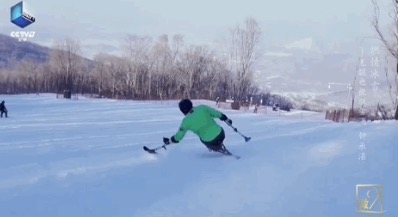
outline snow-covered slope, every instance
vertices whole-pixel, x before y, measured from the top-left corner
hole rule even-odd
[[[173,145],[166,151],[162,150],[157,156],[144,153],[142,146],[155,147],[161,144],[162,136],[171,136],[177,129],[182,116],[176,106],[176,101],[160,102],[141,102],[85,99],[73,100],[56,99],[54,95],[33,95],[7,96],[1,95],[0,99],[5,101],[10,113],[10,118],[0,120],[0,216],[81,217],[91,216],[100,217],[147,217],[152,216],[193,217],[213,216],[260,217],[320,216],[327,217],[344,216],[351,217],[356,215],[356,184],[380,184],[384,186],[384,206],[387,211],[386,216],[397,216],[396,198],[398,194],[397,138],[398,122],[385,122],[337,124],[323,120],[323,114],[296,111],[289,113],[269,112],[257,114],[239,111],[223,111],[234,121],[234,125],[244,134],[253,138],[248,144],[230,128],[223,124],[227,135],[226,144],[230,151],[243,156],[240,160],[208,152],[195,136],[188,134],[183,142]],[[359,160],[360,143],[366,144],[367,160]],[[359,133],[366,133],[366,137],[359,139]]]

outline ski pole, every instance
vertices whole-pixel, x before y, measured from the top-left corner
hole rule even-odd
[[[247,143],[251,138],[252,137],[248,137],[244,135],[240,132],[237,130],[238,129],[233,126],[232,125],[232,124],[227,123],[227,125],[228,125],[236,132],[242,136],[245,140]]]

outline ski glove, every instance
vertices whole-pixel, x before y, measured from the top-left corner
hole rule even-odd
[[[165,137],[163,137],[163,143],[167,145],[171,144],[170,143],[170,139]]]
[[[171,143],[178,143],[180,142],[176,140],[174,136],[172,136],[171,139],[164,137],[163,138],[163,143],[167,145],[169,145]]]
[[[229,125],[233,125],[231,124],[233,123],[231,119],[228,119],[224,121]]]
[[[225,122],[229,125],[232,125],[232,120],[228,118],[225,114],[222,114],[221,118],[220,116],[220,120],[221,120]]]

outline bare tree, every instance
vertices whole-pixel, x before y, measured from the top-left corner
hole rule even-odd
[[[392,8],[389,14],[390,20],[392,21],[391,28],[387,29],[391,31],[383,31],[380,22],[380,8],[377,0],[372,0],[374,8],[374,15],[372,21],[372,25],[378,37],[381,41],[386,49],[389,53],[395,60],[397,64],[396,65],[396,74],[398,74],[398,0],[392,0]],[[398,120],[398,105],[394,105],[396,106],[395,119]],[[396,87],[398,84],[395,83]]]
[[[40,72],[39,70],[40,66],[38,63],[27,61],[22,61],[19,65],[18,63],[17,71],[18,71],[20,75],[19,77],[24,80],[21,83],[22,87],[27,94],[31,93],[32,92],[38,93],[39,91],[39,83],[41,79]]]
[[[126,40],[125,52],[124,57],[126,61],[127,65],[125,77],[125,91],[127,98],[142,97],[147,90],[148,85],[148,77],[151,65],[149,61],[150,59],[150,51],[152,40],[150,37],[142,37],[134,35],[129,35]]]
[[[153,79],[151,83],[154,83],[155,90],[156,94],[157,95],[162,99],[166,92],[167,75],[171,75],[167,72],[170,72],[172,61],[172,57],[171,50],[169,45],[168,38],[164,37],[159,37],[159,38],[155,44],[152,48],[152,57],[154,61],[154,76],[151,78]]]
[[[260,41],[261,31],[260,27],[256,20],[252,18],[248,18],[245,22],[243,27],[238,26],[231,31],[231,40],[229,46],[229,61],[230,71],[234,73],[235,77],[234,88],[234,95],[237,100],[242,100],[246,91],[248,90],[252,82],[252,66],[256,58],[255,53]]]
[[[53,72],[51,68],[52,68],[50,64],[46,63],[47,64],[42,64],[39,70],[40,70],[42,78],[41,84],[41,88],[42,92],[46,92],[47,93],[51,92],[56,93],[57,91],[57,75],[54,73]]]
[[[182,35],[174,35],[172,38],[171,43],[167,35],[161,35],[158,39],[152,48],[153,70],[154,71],[152,79],[151,79],[157,96],[161,99],[172,96],[179,92],[183,84],[181,83],[179,73],[177,69],[177,62],[180,60],[184,44]]]
[[[192,46],[187,49],[182,55],[181,59],[177,65],[179,73],[180,73],[178,77],[184,91],[184,97],[193,98],[193,97],[197,98],[201,94],[198,94],[206,89],[202,87],[209,85],[202,82],[208,76],[209,64],[211,59],[211,55],[207,47],[201,46]]]
[[[73,92],[78,73],[82,66],[82,58],[80,55],[80,42],[75,40],[67,39],[65,41],[59,42],[55,44],[51,54],[51,58],[50,63],[53,71],[57,76],[57,93],[63,89],[67,89]]]
[[[95,67],[92,73],[93,80],[96,91],[95,92],[100,98],[103,97],[104,93],[106,90],[107,83],[111,77],[110,78],[109,69],[109,63],[107,62],[110,58],[110,56],[104,53],[98,53],[94,58],[95,63]]]

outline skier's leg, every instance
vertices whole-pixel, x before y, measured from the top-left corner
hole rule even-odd
[[[240,159],[240,156],[232,154],[225,146],[224,143],[225,136],[224,131],[221,132],[219,136],[216,137],[220,139],[214,140],[211,143],[202,141],[202,143],[204,143],[209,150],[213,151],[218,152],[224,155],[232,156],[237,159]]]
[[[223,142],[225,138],[225,134],[223,129],[218,136],[213,140],[209,142],[202,141],[202,142],[209,150],[219,152],[222,148],[223,146]]]
[[[210,152],[216,151],[216,152],[220,149],[219,147],[215,141],[207,142],[202,141],[202,142],[207,148]]]
[[[226,148],[225,147],[223,143],[224,143],[225,137],[225,133],[223,129],[222,130],[220,134],[220,138],[219,136],[218,139],[216,142],[216,146],[218,150],[222,150]]]

